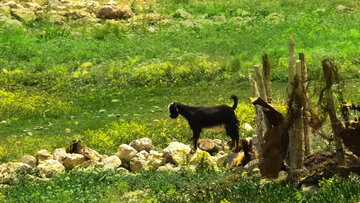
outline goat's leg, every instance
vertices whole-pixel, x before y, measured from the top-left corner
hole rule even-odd
[[[192,129],[193,131],[193,139],[192,137],[193,142],[193,146],[190,152],[190,154],[194,154],[196,152],[197,148],[197,143],[200,136],[201,130],[202,129]]]
[[[225,127],[227,135],[231,137],[232,143],[232,148],[234,152],[238,152],[240,151],[239,140],[238,126],[233,124],[232,125],[230,124],[231,125],[226,125],[226,127]]]

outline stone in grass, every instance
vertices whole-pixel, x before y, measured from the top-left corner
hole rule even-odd
[[[63,148],[58,148],[54,150],[53,155],[54,159],[59,161],[61,164],[66,155],[67,154],[65,149]]]
[[[152,140],[149,138],[142,138],[140,139],[134,140],[130,142],[130,146],[137,150],[139,152],[144,150],[148,152],[149,152],[155,148],[152,143]]]
[[[150,161],[148,160],[149,156],[149,155],[145,150],[138,153],[131,159],[130,163],[130,167],[131,171],[136,172],[143,170],[147,170]]]
[[[131,146],[126,144],[123,144],[119,146],[116,154],[121,160],[122,162],[126,163],[130,163],[130,160],[138,153],[137,150],[136,150],[132,147]]]
[[[35,156],[37,160],[37,163],[41,163],[42,161],[49,160],[53,159],[53,157],[48,150],[41,150],[37,152]]]
[[[32,169],[32,167],[27,164],[23,163],[19,163],[9,162],[11,163],[7,163],[0,165],[0,184],[10,184],[14,178],[16,178],[17,173],[21,171],[23,173],[27,174],[31,173]]]
[[[22,162],[29,165],[30,166],[34,168],[35,166],[36,168],[37,162],[37,161],[35,157],[31,155],[24,155],[22,159]]]
[[[189,146],[179,142],[173,142],[169,143],[168,147],[163,150],[164,157],[168,163],[169,162],[173,163],[177,166],[183,164],[187,161],[187,155],[190,151],[191,150]]]
[[[65,171],[65,167],[57,160],[46,160],[37,166],[37,167],[40,171],[46,178],[50,178],[55,175],[61,172]]]
[[[100,161],[102,157],[98,152],[90,148],[86,147],[82,150],[82,154],[88,159],[91,160]]]
[[[74,168],[76,166],[81,164],[86,161],[86,157],[84,155],[80,154],[66,154],[66,155],[63,161],[63,165],[64,165],[66,170],[70,170]]]
[[[121,162],[120,158],[118,156],[114,155],[109,157],[108,157],[103,160],[104,165],[109,167],[115,169],[121,166],[122,163]]]

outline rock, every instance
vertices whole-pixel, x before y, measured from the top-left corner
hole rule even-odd
[[[98,152],[94,150],[87,147],[86,146],[83,150],[83,153],[82,153],[87,159],[91,160],[100,161],[102,157]]]
[[[169,143],[168,147],[163,150],[164,156],[167,162],[175,163],[173,164],[178,165],[184,164],[187,159],[187,155],[190,151],[191,150],[189,146],[179,142],[173,142]]]
[[[32,171],[32,167],[30,165],[23,163],[19,163],[11,162],[9,163],[8,163],[0,165],[0,184],[10,184],[13,179],[16,178],[17,173],[23,173],[28,174]]]
[[[129,172],[126,168],[120,167],[116,169],[116,172],[123,173],[129,173]]]
[[[242,152],[240,153],[231,153],[227,155],[222,156],[218,159],[217,164],[217,166],[221,168],[222,167],[234,168],[237,167],[237,163],[236,162],[243,156],[244,156]]]
[[[27,8],[40,9],[41,8],[39,4],[38,3],[29,2],[25,3],[25,6],[23,7]]]
[[[37,18],[37,17],[33,10],[28,8],[23,8],[19,9],[15,9],[11,10],[11,15],[15,18],[20,21],[25,22],[35,21]]]
[[[285,183],[283,182],[287,181],[288,175],[288,173],[284,171],[280,171],[277,178],[276,177],[275,182],[280,183]]]
[[[138,153],[137,150],[136,150],[132,147],[126,144],[123,144],[119,146],[116,155],[120,158],[122,162],[126,163],[130,163],[130,160]]]
[[[172,164],[168,163],[163,166],[158,167],[157,171],[162,171],[171,170],[175,168]]]
[[[301,191],[305,193],[313,194],[316,193],[319,189],[320,188],[315,185],[305,186],[307,185],[302,185],[301,187]]]
[[[213,141],[215,145],[215,147],[217,151],[217,152],[221,151],[225,149],[226,143],[223,141],[219,139],[214,139]]]
[[[41,163],[42,161],[49,160],[53,159],[53,156],[47,151],[49,150],[41,150],[37,152],[35,156],[37,160],[37,163]]]
[[[34,156],[28,155],[24,155],[22,159],[22,162],[29,165],[30,166],[34,168],[34,166],[35,168],[37,164],[37,160]]]
[[[144,150],[148,152],[151,152],[149,151],[154,149],[153,143],[152,145],[152,140],[148,138],[142,138],[140,139],[134,140],[130,143],[131,144],[129,145],[135,149],[140,152],[140,151]]]
[[[24,8],[19,4],[18,4],[14,1],[8,1],[4,3],[3,6],[7,6],[13,9]]]
[[[137,154],[131,159],[130,163],[130,167],[131,171],[136,172],[143,170],[145,170],[149,167],[147,167],[150,161],[147,159],[149,156],[146,151],[141,151],[141,152]]]
[[[97,17],[103,19],[127,19],[133,16],[133,13],[130,7],[129,6],[125,6],[121,8],[117,6],[109,5],[104,5],[99,8],[96,14]]]
[[[266,20],[272,21],[276,20],[274,21],[282,19],[282,15],[278,13],[272,13],[265,17]]]
[[[84,155],[80,154],[66,154],[65,158],[63,160],[63,165],[64,165],[66,170],[70,170],[74,168],[76,166],[81,164],[86,161],[86,157]]]
[[[88,160],[82,163],[82,164],[75,167],[77,169],[91,169],[89,170],[104,168],[104,163],[93,160]]]
[[[177,9],[174,15],[172,15],[176,18],[188,19],[192,17],[192,15],[183,9]]]
[[[155,169],[159,168],[161,166],[165,165],[166,161],[166,159],[162,157],[153,157],[150,159],[149,166],[150,166]]]
[[[206,151],[211,154],[213,154],[217,152],[218,150],[214,141],[210,139],[199,139],[198,142],[198,148],[204,151]]]
[[[121,161],[119,157],[115,155],[108,157],[103,161],[104,165],[115,169],[119,167],[120,167],[121,163]]]
[[[251,160],[248,164],[246,164],[244,168],[246,172],[247,171],[249,173],[253,171],[254,169],[258,169],[259,165],[259,159],[253,159],[255,160]]]
[[[189,165],[197,165],[201,162],[205,162],[209,164],[213,161],[209,158],[211,157],[209,153],[205,151],[197,151],[197,152],[189,156],[188,157],[188,161]]]
[[[339,5],[338,7],[337,5],[336,11],[339,12],[350,12],[354,10],[354,8],[347,7],[343,5]]]
[[[59,161],[61,164],[66,155],[67,154],[65,149],[63,148],[57,148],[59,149],[55,149],[53,153],[53,157],[54,159]]]
[[[113,1],[109,1],[109,2],[104,3],[104,5],[115,6],[117,5],[117,2]]]
[[[57,160],[46,160],[37,166],[37,167],[45,176],[47,178],[53,177],[55,175],[63,171],[65,171],[65,167]]]

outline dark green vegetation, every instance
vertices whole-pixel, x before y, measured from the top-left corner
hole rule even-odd
[[[330,58],[339,66],[343,78],[348,79],[347,100],[359,103],[359,92],[356,88],[360,74],[360,22],[359,3],[354,0],[319,0],[315,1],[295,0],[242,0],[218,1],[176,0],[170,1],[160,0],[141,10],[134,10],[136,15],[146,15],[155,11],[164,17],[158,19],[148,16],[140,20],[112,21],[84,24],[66,21],[62,26],[51,24],[45,19],[25,24],[21,27],[0,26],[0,121],[5,121],[0,124],[0,162],[17,161],[25,154],[32,154],[41,149],[53,149],[66,146],[74,139],[81,139],[88,146],[102,153],[114,154],[118,145],[142,137],[150,137],[159,150],[175,139],[189,144],[191,132],[184,119],[170,120],[166,107],[170,102],[177,101],[195,105],[212,105],[233,102],[228,98],[232,93],[240,97],[240,103],[237,112],[242,127],[246,122],[254,126],[254,111],[248,100],[251,93],[247,77],[252,71],[252,65],[261,63],[261,53],[268,53],[272,68],[274,102],[281,111],[285,113],[284,96],[286,91],[288,52],[288,31],[293,30],[297,52],[305,52],[312,86],[318,87],[321,77],[321,59]],[[46,183],[33,183],[24,181],[3,191],[4,199],[10,198],[14,201],[46,201],[60,200],[64,202],[77,198],[85,202],[102,199],[106,201],[116,200],[123,194],[145,188],[145,194],[135,195],[151,201],[157,199],[163,202],[180,200],[229,201],[239,202],[254,201],[322,201],[326,202],[338,200],[351,201],[359,200],[358,177],[352,177],[349,181],[337,178],[323,186],[321,191],[314,196],[299,193],[291,186],[283,187],[274,183],[259,187],[259,180],[249,179],[238,181],[224,189],[211,190],[209,186],[229,174],[221,173],[202,174],[183,172],[174,174],[145,172],[138,175],[120,175],[97,173],[75,173],[65,174]],[[227,139],[224,134],[206,132],[202,137]],[[336,7],[341,4],[356,9],[352,12],[337,12]],[[312,147],[317,150],[328,145],[318,138]],[[241,128],[241,137],[252,135]],[[179,9],[188,13],[187,17],[175,12]]]
[[[293,186],[273,182],[261,183],[259,178],[242,178],[236,173],[197,170],[195,173],[184,169],[177,172],[155,172],[151,171],[134,174],[129,174],[117,173],[109,171],[104,172],[84,172],[74,171],[66,174],[62,174],[51,179],[51,181],[31,182],[24,177],[24,179],[19,179],[17,184],[3,191],[0,197],[1,201],[40,202],[72,202],[76,200],[80,202],[128,202],[131,200],[134,202],[355,202],[359,200],[360,186],[360,180],[359,176],[351,175],[349,179],[344,179],[337,177],[327,180],[320,181],[319,185],[319,189],[309,192],[300,192]]]

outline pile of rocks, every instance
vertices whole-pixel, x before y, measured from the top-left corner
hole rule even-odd
[[[81,1],[59,0],[52,0],[40,2],[39,3],[22,1],[11,1],[0,2],[0,10],[4,13],[10,13],[12,17],[22,22],[28,22],[36,20],[40,18],[48,18],[50,22],[57,23],[61,23],[66,20],[79,20],[89,22],[96,22],[102,19],[127,19],[132,17],[133,13],[129,5],[125,5],[119,6],[116,2],[112,1],[102,4],[97,1]]]
[[[243,152],[237,153],[225,153],[227,147],[224,141],[217,139],[213,140],[207,139],[200,139],[197,152],[193,155],[189,155],[190,150],[190,146],[179,142],[171,142],[162,152],[156,151],[150,138],[143,138],[135,140],[128,144],[123,144],[119,146],[116,154],[110,156],[106,155],[102,155],[96,151],[87,147],[82,147],[81,142],[73,142],[71,146],[67,149],[61,148],[55,149],[52,154],[47,150],[40,150],[34,156],[30,155],[25,155],[21,162],[11,162],[0,165],[0,184],[11,184],[18,174],[25,174],[33,176],[37,178],[50,178],[59,173],[74,170],[115,170],[125,172],[138,172],[142,170],[149,170],[149,169],[161,171],[166,170],[177,171],[183,166],[195,169],[199,162],[205,163],[215,168],[228,167],[240,156],[243,156]],[[255,169],[253,161],[248,164],[251,170]]]

